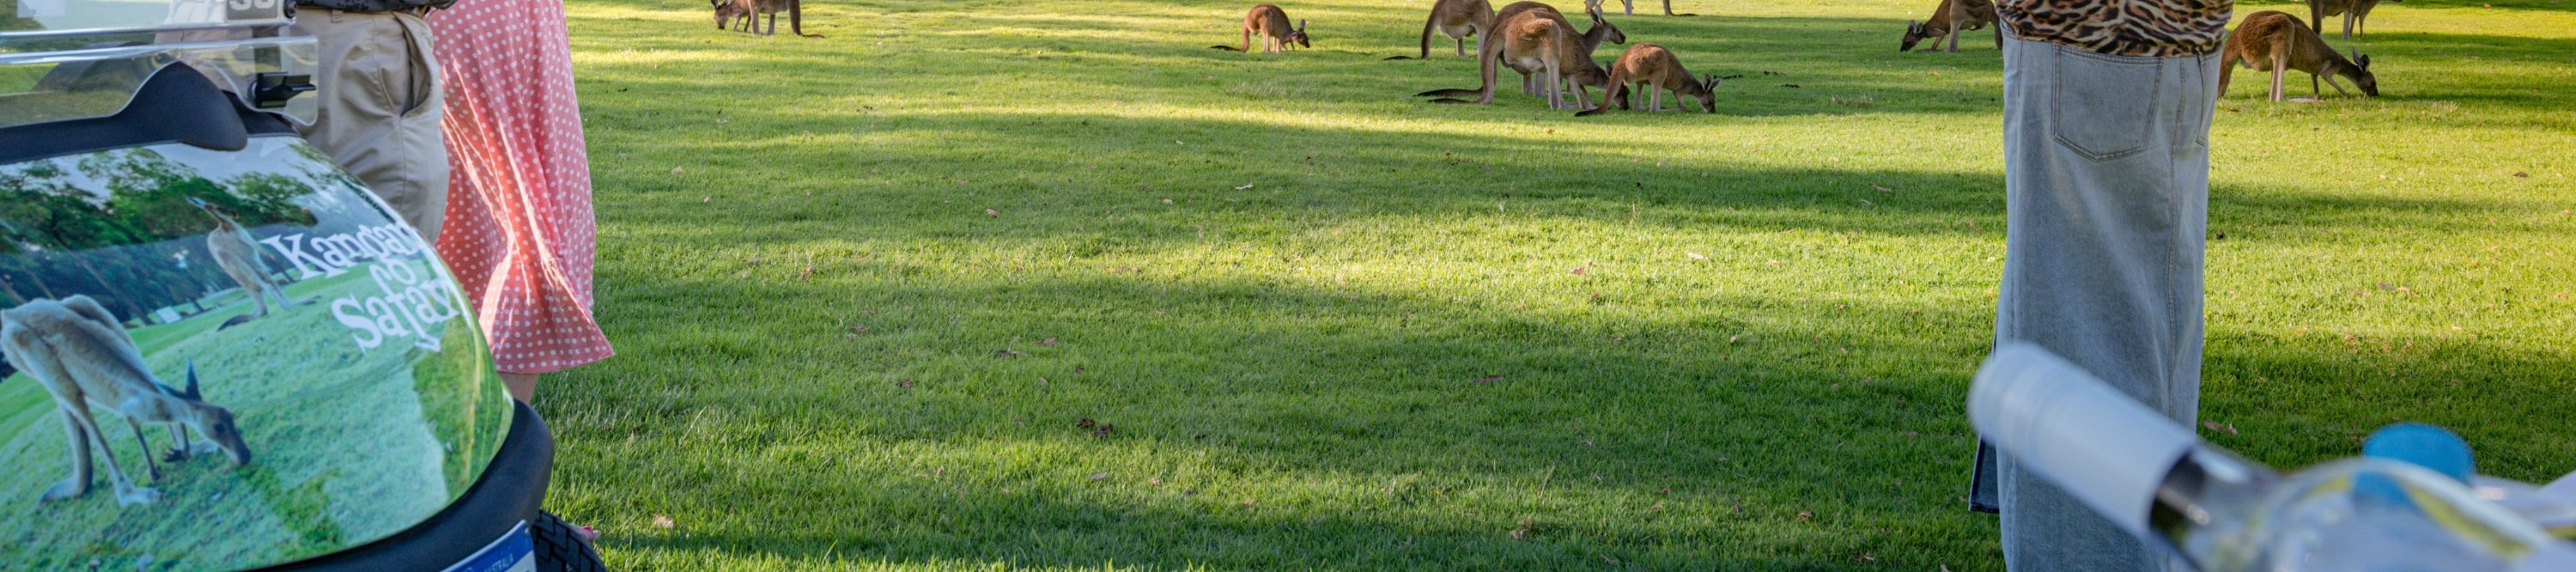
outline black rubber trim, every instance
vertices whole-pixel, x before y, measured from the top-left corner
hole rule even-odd
[[[266,135],[290,135],[301,136],[294,126],[279,115],[251,109],[241,105],[236,99],[234,109],[240,118],[249,137],[258,137]]]
[[[252,135],[296,134],[291,124],[272,114],[248,108],[187,65],[173,63],[153,72],[122,111],[108,117],[44,123],[0,128],[0,165],[60,156],[165,143],[178,143],[216,150],[241,150]],[[76,82],[79,78],[54,78],[49,75],[46,82]]]
[[[466,559],[505,534],[522,521],[536,522],[548,483],[554,447],[548,429],[532,408],[514,400],[516,407],[508,436],[481,478],[462,497],[426,521],[393,536],[341,552],[262,570],[281,571],[361,570],[366,571],[438,571]]]

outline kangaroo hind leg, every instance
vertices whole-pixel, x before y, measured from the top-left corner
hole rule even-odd
[[[269,313],[269,305],[268,301],[270,297],[266,295],[265,288],[261,287],[258,282],[246,283],[243,290],[255,304],[255,312],[252,317],[266,317]]]
[[[1556,75],[1556,62],[1548,62],[1548,108],[1566,108],[1566,85],[1564,85],[1564,75]]]
[[[55,484],[42,495],[42,501],[47,502],[73,498],[83,495],[89,490],[94,470],[87,431],[68,409],[61,409],[61,414],[69,441],[69,451],[72,462],[72,472],[66,479]]]
[[[91,444],[97,447],[103,462],[106,466],[120,506],[152,503],[160,499],[160,493],[154,489],[136,486],[130,478],[123,472],[102,432],[86,407],[66,407],[67,413],[75,419],[90,437]]]
[[[281,310],[291,310],[295,308],[296,304],[291,299],[286,296],[281,287],[264,275],[262,276],[267,291],[276,298]]]
[[[2271,82],[2269,96],[2271,101],[2278,102],[2284,100],[2284,82],[2286,70],[2286,49],[2275,49],[2272,55],[2272,65],[2270,70]]]

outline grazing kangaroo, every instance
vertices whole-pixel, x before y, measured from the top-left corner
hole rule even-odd
[[[2292,15],[2276,11],[2262,11],[2248,16],[2233,33],[2229,34],[2222,49],[2219,89],[2223,95],[2231,79],[2233,70],[2239,62],[2249,69],[2272,72],[2269,93],[2271,101],[2284,100],[2283,78],[2287,70],[2303,71],[2322,78],[2344,95],[2350,95],[2334,77],[2339,76],[2350,80],[2367,96],[2376,97],[2378,93],[2374,74],[2369,70],[2370,59],[2356,51],[2350,61],[2338,54],[2313,30]]]
[[[1260,4],[1255,6],[1246,14],[1242,26],[1242,46],[1238,47],[1217,45],[1210,48],[1241,52],[1248,52],[1252,36],[1259,33],[1264,39],[1264,53],[1284,53],[1292,43],[1300,47],[1311,48],[1310,40],[1305,30],[1306,22],[1302,20],[1297,21],[1294,29],[1289,26],[1290,21],[1281,8],[1271,4]]]
[[[1606,84],[1607,78],[1590,57],[1583,38],[1562,20],[1523,16],[1501,26],[1498,32],[1503,43],[1499,54],[1501,62],[1511,62],[1515,68],[1536,72],[1540,96],[1548,101],[1551,108],[1568,108],[1563,93],[1566,79],[1581,72],[1586,76],[1604,76],[1588,82],[1576,80],[1576,108],[1589,107],[1588,94],[1581,88],[1585,84]],[[1495,62],[1485,62],[1482,72],[1490,79]]]
[[[1995,7],[1991,0],[1942,0],[1928,19],[1920,22],[1910,21],[1899,51],[1913,51],[1922,39],[1948,36],[1948,52],[1957,52],[1957,32],[1991,27],[1994,31],[1996,47],[2000,50],[2002,43],[2001,26],[1995,25],[1997,14]],[[1936,39],[1931,46],[1940,46],[1943,42]],[[1954,21],[1961,25],[1953,26]]]
[[[2366,18],[2381,0],[2306,0],[2312,16],[2310,21],[2321,26],[2325,16],[2342,16],[2342,35],[2344,39],[2351,40],[2357,35],[2366,36]]]
[[[1592,52],[1599,52],[1603,41],[1608,41],[1612,44],[1628,44],[1628,34],[1602,17],[1602,4],[1608,0],[1584,0],[1584,18],[1592,18],[1592,28],[1584,28],[1584,61],[1579,69],[1566,76],[1566,80],[1574,83],[1574,88],[1580,88],[1584,85],[1604,85],[1610,78],[1610,70],[1603,70],[1597,62],[1592,62]],[[1515,72],[1520,72],[1520,92],[1538,96],[1538,70],[1523,70],[1515,64],[1506,64]],[[1560,23],[1569,23],[1563,13],[1556,13],[1556,8],[1548,8],[1548,13]]]
[[[1482,84],[1479,88],[1433,90],[1415,94],[1420,97],[1442,97],[1432,102],[1449,104],[1466,103],[1487,104],[1491,103],[1497,64],[1509,67],[1523,76],[1524,93],[1538,95],[1538,80],[1558,81],[1559,75],[1533,75],[1545,71],[1525,66],[1531,61],[1503,57],[1504,41],[1481,42],[1479,55]],[[1626,37],[1601,14],[1601,0],[1587,0],[1586,8],[1593,25],[1572,44],[1581,51],[1578,58],[1561,58],[1560,63],[1572,63],[1572,70],[1559,69],[1565,78],[1575,80],[1579,98],[1583,85],[1604,86],[1609,75],[1590,56],[1602,42],[1624,44]],[[1531,19],[1551,20],[1559,29],[1571,30],[1570,22],[1552,7],[1539,2],[1523,1],[1507,5],[1497,13],[1495,26],[1498,33],[1516,22]],[[1478,99],[1472,102],[1454,98],[1475,95]]]
[[[90,409],[94,406],[107,408],[124,417],[143,449],[149,477],[161,478],[140,424],[147,423],[173,425],[173,459],[220,450],[228,454],[236,467],[251,463],[251,456],[230,410],[203,402],[193,364],[189,365],[185,390],[165,386],[148,368],[131,337],[111,314],[87,296],[75,295],[62,300],[38,299],[0,313],[0,351],[10,365],[40,382],[54,398],[70,439],[72,474],[43,493],[43,502],[80,497],[90,489],[93,446],[104,459],[120,506],[153,503],[161,497],[157,490],[136,486],[123,471]],[[209,440],[186,444],[181,426],[206,436]]]
[[[710,0],[714,10],[716,26],[720,29],[727,29],[730,20],[732,30],[765,35],[774,35],[776,14],[783,11],[789,15],[791,22],[791,33],[806,38],[823,38],[822,34],[804,34],[801,29],[801,0]],[[761,31],[758,18],[761,14],[769,17],[766,31]]]
[[[1670,4],[1670,0],[1663,0],[1662,4],[1664,15],[1668,16],[1689,17],[1698,15],[1694,13],[1682,13],[1678,14],[1674,13]],[[1623,4],[1623,15],[1633,16],[1633,4],[1634,0],[1621,0]]]
[[[1428,59],[1429,42],[1435,30],[1454,39],[1457,43],[1456,54],[1463,57],[1467,55],[1464,49],[1464,39],[1468,36],[1476,36],[1479,41],[1479,52],[1490,34],[1496,15],[1488,0],[1438,0],[1433,7],[1421,35],[1421,52],[1416,57],[1396,56],[1383,58],[1387,60]]]
[[[1650,112],[1676,111],[1663,108],[1660,96],[1663,91],[1673,91],[1677,103],[1682,103],[1682,97],[1697,97],[1704,112],[1715,113],[1713,88],[1728,78],[1710,77],[1704,81],[1692,75],[1668,49],[1653,43],[1640,43],[1626,49],[1612,66],[1601,105],[1585,111],[1577,112],[1576,116],[1590,116],[1606,112],[1613,100],[1623,109],[1629,108],[1634,85],[1643,85]]]
[[[1534,13],[1540,17],[1551,18],[1560,22],[1571,23],[1561,13],[1549,5],[1533,1],[1523,1],[1507,5],[1497,12],[1496,25],[1500,26],[1503,21],[1525,13]],[[1508,61],[1501,63],[1523,76],[1522,89],[1524,94],[1536,96],[1538,92],[1533,74],[1538,71],[1521,68],[1517,63]],[[1480,41],[1479,52],[1481,60],[1499,59],[1499,50],[1487,51],[1488,43]],[[1441,90],[1417,95],[1459,95],[1475,93],[1475,90]],[[1598,6],[1602,0],[1586,0],[1587,9]],[[1624,43],[1624,35],[1620,35],[1620,41]]]
[[[190,196],[187,201],[215,219],[217,227],[206,236],[207,248],[220,269],[237,283],[256,305],[255,313],[236,316],[217,326],[219,330],[269,315],[268,299],[274,298],[282,311],[292,309],[297,305],[288,299],[267,273],[256,241],[223,208]]]

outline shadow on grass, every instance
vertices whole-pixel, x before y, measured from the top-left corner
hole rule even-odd
[[[694,317],[726,316],[747,299],[778,307],[847,299],[849,307],[882,308],[869,335],[847,340],[830,316],[770,316],[769,342],[705,330],[618,333],[632,351],[665,364],[653,378],[591,378],[550,407],[630,413],[606,424],[568,415],[556,424],[575,441],[615,435],[672,443],[708,408],[730,411],[722,441],[685,444],[678,470],[692,498],[739,499],[738,513],[862,514],[893,529],[841,537],[634,538],[635,548],[713,546],[806,555],[855,548],[866,557],[999,559],[1026,566],[1117,562],[1166,568],[1257,569],[1283,565],[1564,568],[1609,559],[1653,567],[1755,563],[1761,553],[1876,555],[1894,562],[1965,562],[1956,545],[1976,542],[1978,518],[1952,503],[1971,440],[1954,404],[1963,372],[1983,350],[1957,336],[1888,337],[1887,327],[1972,331],[1980,309],[1874,308],[1736,298],[1669,315],[1635,315],[1638,307],[1501,312],[1471,301],[1262,282],[1064,277],[958,286],[910,286],[871,279],[795,285],[663,280],[620,287],[619,298]],[[903,476],[929,467],[852,466],[823,456],[785,460],[774,453],[814,446],[818,436],[964,452],[955,474],[991,472],[1012,447],[1059,448],[1076,458],[1150,456],[1170,465],[1167,487],[1140,484],[1149,473],[1120,468],[1112,492],[1084,492],[1100,481],[1021,474],[970,488]],[[746,364],[792,364],[761,388],[727,387]],[[1114,437],[1086,438],[1069,424],[1086,416],[1117,423]],[[1061,338],[1054,346],[992,336],[1006,330]],[[867,371],[857,380],[794,382],[827,372]],[[1508,534],[1523,517],[1534,521],[1525,539]],[[673,386],[703,397],[663,402]],[[1185,550],[1158,549],[1175,533]],[[993,356],[1007,346],[1025,357]]]
[[[655,355],[655,376],[585,376],[550,407],[627,413],[610,423],[572,417],[558,424],[580,441],[672,443],[684,460],[647,474],[649,488],[722,501],[724,513],[863,521],[840,534],[746,532],[764,517],[692,514],[715,532],[618,537],[619,549],[749,552],[799,559],[1004,562],[1016,566],[1080,566],[1112,561],[1151,569],[1319,567],[1563,568],[1610,561],[1645,567],[1833,568],[1867,555],[1901,566],[1978,561],[1960,543],[1991,546],[1984,520],[1954,503],[1970,439],[1956,402],[1983,347],[1984,305],[1894,306],[1727,297],[1650,315],[1620,304],[1500,312],[1471,300],[1400,294],[1360,284],[1331,289],[1249,280],[1040,276],[952,285],[936,277],[798,284],[660,278],[619,287],[620,305],[657,308],[695,325],[617,333],[635,355]],[[2570,356],[2505,350],[2468,339],[2273,338],[2213,324],[2206,416],[2243,432],[2203,435],[2286,467],[2350,454],[2360,434],[2390,419],[2427,420],[2460,430],[2506,476],[2537,479],[2573,452],[2566,432],[2533,431],[2576,403],[2548,386]],[[720,333],[749,299],[775,306],[875,308],[870,335],[845,339],[839,316],[752,314],[770,325],[763,333]],[[1105,481],[1029,468],[1008,460],[1028,448],[1104,465]],[[831,450],[891,446],[947,452],[891,467],[837,461]],[[712,443],[685,433],[711,409],[732,421]],[[1070,424],[1079,417],[1116,422],[1114,437],[1086,438]],[[763,388],[735,386],[748,364],[769,364]],[[647,498],[646,503],[702,513],[715,507],[682,498]],[[1509,536],[1523,518],[1534,523],[1523,539]],[[2459,381],[2425,379],[2448,366]]]

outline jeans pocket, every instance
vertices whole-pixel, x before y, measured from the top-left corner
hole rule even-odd
[[[2054,86],[2050,122],[2053,138],[2064,147],[2099,162],[2138,154],[2149,144],[2158,93],[2161,76],[2161,58],[2101,55],[2064,46],[2054,46]]]

